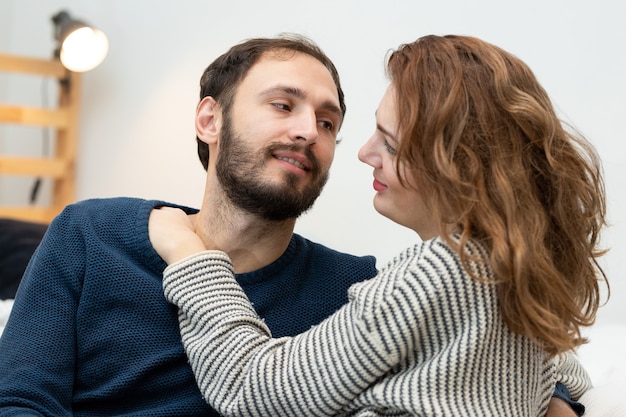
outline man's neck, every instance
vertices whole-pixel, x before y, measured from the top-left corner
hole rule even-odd
[[[205,201],[200,212],[193,216],[192,221],[195,226],[195,230],[205,244],[208,249],[217,249],[225,251],[232,260],[236,273],[250,272],[265,267],[280,257],[286,249],[290,241],[295,225],[295,219],[290,219],[280,222],[264,220],[222,201],[218,204]]]

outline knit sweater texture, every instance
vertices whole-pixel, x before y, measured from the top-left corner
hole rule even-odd
[[[8,322],[0,341],[0,416],[218,416],[204,401],[195,381],[181,342],[176,308],[163,297],[162,273],[166,265],[150,245],[148,231],[148,217],[153,207],[174,204],[130,198],[87,200],[68,207],[53,222],[25,272]],[[294,234],[286,251],[278,260],[258,271],[237,275],[237,279],[274,334],[280,336],[297,334],[318,323],[347,302],[347,289],[353,284],[376,275],[375,258],[341,254]],[[182,208],[189,213],[197,210]]]
[[[499,310],[496,291],[486,252],[478,243],[467,244],[468,255],[483,261],[470,261],[467,268],[487,282],[476,280],[464,269],[457,253],[443,240],[437,238],[409,248],[388,264],[376,278],[353,285],[349,291],[349,303],[318,326],[293,338],[271,338],[271,330],[257,314],[233,278],[232,265],[227,255],[219,251],[206,251],[169,266],[164,273],[165,296],[180,307],[179,317],[183,341],[199,385],[208,402],[226,416],[477,416],[544,416],[557,381],[564,381],[575,398],[591,387],[588,376],[569,354],[551,358],[528,338],[512,333],[505,324]]]

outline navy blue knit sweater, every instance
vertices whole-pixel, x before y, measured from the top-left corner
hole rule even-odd
[[[181,344],[176,307],[167,303],[162,291],[162,272],[166,265],[149,244],[148,217],[152,208],[170,203],[127,198],[85,201],[68,207],[52,224],[27,269],[18,292],[10,319],[0,341],[0,416],[27,415],[66,416],[214,416],[200,394]],[[264,317],[274,336],[294,335],[319,322],[347,301],[347,289],[353,283],[376,275],[375,258],[341,254],[294,234],[285,253],[275,263],[255,272],[238,275],[238,279],[260,315]]]

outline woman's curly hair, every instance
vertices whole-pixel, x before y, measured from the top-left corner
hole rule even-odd
[[[395,90],[399,124],[398,175],[407,185],[406,174],[410,173],[413,185],[421,191],[438,222],[443,237],[452,224],[461,235],[460,244],[455,246],[464,260],[469,256],[463,250],[464,243],[471,239],[479,240],[489,249],[491,266],[496,277],[501,311],[508,326],[515,332],[530,337],[552,355],[573,348],[585,342],[579,328],[593,324],[600,301],[599,281],[608,282],[596,259],[605,252],[598,249],[600,231],[605,224],[606,208],[604,186],[600,161],[594,149],[586,139],[559,120],[548,96],[526,64],[500,48],[475,38],[450,35],[423,37],[392,52],[387,61],[388,75]]]

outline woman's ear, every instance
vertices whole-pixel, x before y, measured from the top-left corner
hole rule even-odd
[[[199,139],[208,144],[213,144],[217,143],[222,123],[222,113],[220,107],[213,97],[207,96],[201,100],[197,108],[195,121],[196,133]]]

